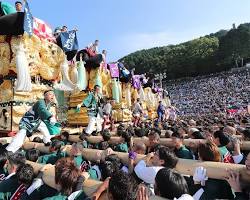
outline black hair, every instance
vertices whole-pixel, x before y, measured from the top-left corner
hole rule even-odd
[[[0,151],[0,169],[1,171],[6,163],[7,159],[7,150],[3,148],[1,148]]]
[[[126,130],[126,129],[124,125],[120,123],[117,128],[117,135],[120,136],[122,135],[122,132]]]
[[[123,139],[124,137],[125,142],[128,144],[129,148],[131,143],[131,138],[132,138],[131,134],[126,131],[124,131],[121,136]]]
[[[155,120],[154,122],[154,126],[155,128],[159,128],[159,124],[158,120]]]
[[[43,141],[40,137],[36,136],[35,138],[34,136],[33,142],[39,143],[43,143]]]
[[[44,91],[44,96],[47,95],[45,94],[54,90],[51,89],[49,90]]]
[[[248,122],[250,121],[246,118],[244,118],[240,121],[244,124],[250,123]]]
[[[22,153],[18,151],[19,152],[11,153],[10,153],[7,155],[8,161],[11,165],[16,165],[17,167],[25,163],[25,156],[22,154],[24,153]]]
[[[121,159],[117,156],[119,155],[113,154],[108,155],[105,159],[105,161],[110,161],[114,163],[115,163],[115,164],[119,169],[121,166]]]
[[[135,130],[133,126],[132,125],[128,125],[126,131],[132,135],[133,137],[135,134]]]
[[[40,151],[36,149],[31,149],[27,150],[25,155],[26,159],[30,161],[35,162],[37,161],[40,154]]]
[[[226,135],[228,134],[226,134],[222,131],[217,131],[214,133],[214,137],[217,138],[219,138],[220,145],[222,146],[226,146],[230,141],[229,137]]]
[[[22,2],[21,1],[17,1],[16,0],[15,5],[20,4],[22,5]]]
[[[246,139],[250,139],[250,129],[245,129],[242,133]]]
[[[53,140],[51,144],[51,147],[54,148],[55,151],[57,151],[57,155],[60,155],[61,151],[62,142],[58,140]]]
[[[144,128],[135,128],[135,135],[138,137],[142,137],[146,135],[145,130]]]
[[[112,175],[110,180],[109,183],[109,191],[112,196],[114,200],[136,200],[137,194],[137,184],[134,178],[130,175],[122,171],[117,171]]]
[[[120,170],[121,164],[121,162],[118,156],[114,154],[112,154],[108,156],[105,159],[105,161],[100,163],[100,169],[102,174],[102,178],[104,181],[107,177],[111,177],[115,172]]]
[[[183,136],[180,135],[179,132],[173,132],[171,136],[171,137],[175,137],[180,139],[184,139]]]
[[[21,165],[20,165],[17,169],[16,173],[17,177],[19,183],[29,186],[32,182],[35,174],[34,175],[34,170],[32,166],[28,164],[23,164]]]
[[[104,129],[101,133],[102,136],[104,141],[109,141],[111,137],[110,131],[108,129]]]
[[[205,138],[201,132],[200,131],[196,131],[192,133],[192,135],[194,139],[205,139]]]
[[[69,136],[69,132],[65,131],[64,131],[60,134],[62,135],[67,138],[66,139],[68,142]]]
[[[152,134],[155,133],[159,133],[157,134],[161,135],[161,130],[158,128],[152,128],[150,133],[149,134],[150,136],[152,132]]]
[[[156,150],[157,151],[159,151],[159,159],[164,160],[164,162],[163,166],[169,168],[175,168],[178,162],[178,157],[176,157],[176,156],[172,151],[171,152],[169,148],[161,145],[159,145]]]
[[[168,124],[169,123],[163,122],[162,125],[163,130],[168,130],[169,129]]]
[[[107,141],[103,141],[99,143],[98,148],[100,150],[105,150],[109,148],[109,143]]]
[[[95,85],[94,88],[95,90],[97,87],[101,88],[100,85]]]
[[[188,194],[188,186],[186,181],[184,177],[172,169],[167,168],[163,168],[159,170],[155,178],[156,186],[156,195],[158,192],[160,196],[168,199],[172,199],[181,197],[184,194]]]

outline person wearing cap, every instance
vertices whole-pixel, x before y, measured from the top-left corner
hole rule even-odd
[[[87,127],[83,133],[80,137],[82,140],[84,137],[84,135],[88,135],[92,134],[95,130],[95,123],[96,125],[96,133],[100,132],[102,129],[102,119],[101,117],[102,113],[100,107],[101,109],[102,100],[103,102],[102,97],[100,87],[99,85],[95,85],[94,88],[94,92],[90,92],[88,96],[79,104],[77,106],[77,110],[78,110],[83,106],[87,107],[88,111],[88,114],[89,122]]]
[[[7,151],[16,152],[23,144],[25,140],[26,136],[31,136],[34,131],[39,130],[43,135],[43,142],[47,145],[49,145],[51,141],[51,137],[48,129],[45,123],[47,121],[48,122],[52,125],[56,123],[56,119],[55,118],[49,110],[51,106],[56,100],[55,101],[55,96],[53,90],[48,90],[44,92],[44,99],[38,100],[24,115],[21,119],[19,123],[19,130],[11,142],[6,148]]]

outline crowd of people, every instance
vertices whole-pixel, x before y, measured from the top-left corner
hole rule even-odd
[[[235,112],[241,112],[247,109],[250,99],[250,69],[246,69],[242,71],[230,72],[225,72],[207,76],[203,77],[195,77],[190,80],[183,80],[171,82],[167,85],[167,90],[169,91],[171,98],[173,104],[177,106],[179,111],[178,114],[182,116],[213,115],[230,114],[231,112],[232,116]]]
[[[204,167],[196,167],[192,176],[188,176],[175,170],[179,159],[207,161],[245,165],[246,174],[250,174],[250,155],[248,150],[242,150],[240,145],[242,141],[250,140],[250,114],[240,115],[235,118],[210,118],[178,119],[162,118],[154,120],[139,120],[135,123],[119,124],[114,134],[120,137],[116,142],[112,141],[112,134],[110,130],[101,126],[98,133],[93,125],[88,126],[79,137],[79,142],[74,143],[70,141],[69,133],[65,131],[54,137],[50,136],[49,142],[42,140],[39,136],[32,139],[35,144],[44,142],[49,148],[49,153],[40,152],[36,147],[29,149],[21,147],[27,136],[32,136],[31,127],[34,131],[39,128],[47,140],[49,129],[45,130],[44,124],[48,122],[53,124],[54,116],[48,112],[49,105],[54,99],[53,91],[46,91],[44,95],[44,100],[39,100],[24,116],[20,124],[20,130],[10,144],[2,145],[0,149],[1,176],[0,189],[0,199],[98,199],[106,190],[109,199],[120,200],[146,200],[155,195],[170,199],[249,199],[249,184],[244,182],[238,171],[229,170],[223,180],[209,178]],[[83,100],[83,105],[90,108],[88,113],[97,121],[98,88],[96,85],[95,91]],[[88,179],[103,181],[102,185],[91,195],[85,194],[83,182]],[[55,168],[55,189],[44,180],[45,172],[52,164]],[[82,153],[83,148],[102,150],[101,154],[97,152],[94,159],[88,161]],[[32,165],[24,164],[26,160],[39,163],[44,165],[39,174],[35,174]],[[93,130],[103,138],[98,143],[90,140]],[[184,144],[186,138],[195,139],[203,139],[203,142],[193,143],[188,146]],[[168,146],[161,145],[161,138],[170,138],[172,145]],[[128,153],[128,162],[123,161],[116,152]],[[135,104],[136,111],[140,113],[140,99]],[[145,142],[133,139],[137,137],[146,138]],[[70,152],[65,150],[65,145],[71,145]],[[138,163],[137,160],[139,155],[146,155]],[[89,106],[93,100],[97,100],[93,106]],[[110,111],[112,106],[108,105],[106,110]],[[159,103],[159,110],[163,106]]]

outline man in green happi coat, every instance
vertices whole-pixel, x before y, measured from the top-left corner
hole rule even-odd
[[[50,144],[51,140],[50,132],[49,131],[46,124],[44,123],[49,123],[52,125],[56,123],[56,119],[55,118],[49,110],[51,106],[54,102],[55,100],[55,96],[53,90],[49,90],[44,92],[44,99],[39,100],[31,107],[29,111],[26,112],[22,118],[19,123],[19,130],[15,137],[14,137],[12,141],[6,148],[7,151],[16,152],[23,144],[25,140],[26,136],[31,136],[33,131],[38,130],[44,135],[43,140],[43,141],[46,145]]]
[[[80,108],[82,105],[88,108],[88,114],[89,122],[84,134],[85,134],[89,135],[95,131],[95,123],[96,125],[96,132],[100,132],[102,129],[102,115],[101,111],[102,97],[100,87],[101,86],[95,85],[94,90],[94,92],[90,92],[88,96],[84,99],[82,103],[77,105],[77,109],[81,109]]]

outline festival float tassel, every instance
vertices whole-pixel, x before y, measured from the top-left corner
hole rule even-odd
[[[130,92],[131,88],[131,85],[130,84],[126,84],[125,98],[128,109],[129,108],[132,106],[131,99],[131,90]]]
[[[116,83],[118,84],[119,96],[119,102],[122,102],[122,91],[121,82],[119,81]]]
[[[69,68],[68,63],[66,57],[65,58],[65,59],[63,63],[61,65],[61,71],[63,78],[63,79],[60,84],[55,84],[54,88],[59,90],[68,91],[73,91],[76,87],[76,85],[72,83],[70,79],[68,73],[69,75],[68,71],[69,73]]]
[[[101,90],[101,92],[103,87],[101,75],[100,72],[99,68],[96,75],[96,79],[95,84],[96,85],[100,86]]]
[[[32,85],[31,80],[28,63],[27,58],[25,54],[24,48],[22,43],[20,43],[17,48],[16,57],[16,62],[17,78],[15,88],[16,91],[32,91]]]
[[[118,85],[116,80],[114,80],[116,79],[112,80],[112,93],[113,99],[117,102],[115,103],[119,103],[119,90]]]
[[[144,91],[142,85],[139,90],[139,96],[141,101],[145,101],[145,96]]]
[[[85,90],[87,89],[88,83],[86,72],[86,70],[84,66],[84,62],[82,60],[82,56],[80,56],[80,60],[78,64],[78,80],[77,85],[80,91]]]
[[[79,76],[78,78],[78,71],[76,65],[75,67],[75,63],[74,65],[73,63],[70,75],[70,78],[73,84],[77,84],[78,80]]]

